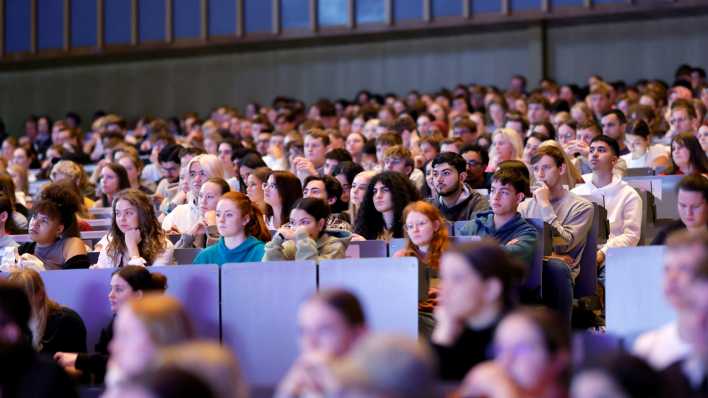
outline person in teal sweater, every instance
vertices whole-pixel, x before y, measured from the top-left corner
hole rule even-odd
[[[222,265],[226,263],[251,262],[261,261],[265,253],[265,241],[270,241],[270,233],[267,227],[262,213],[250,200],[245,194],[238,192],[228,192],[222,196],[217,205],[216,211],[217,227],[220,237],[217,243],[202,250],[195,258],[193,264],[213,264]]]

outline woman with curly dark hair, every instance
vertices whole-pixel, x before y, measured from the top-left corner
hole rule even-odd
[[[388,241],[393,238],[403,238],[403,210],[410,203],[421,199],[418,191],[408,178],[400,173],[387,171],[376,175],[370,180],[365,198],[357,214],[355,225],[355,233],[368,240],[380,239]]]
[[[39,197],[39,201],[33,205],[33,214],[29,223],[29,233],[32,241],[21,245],[18,250],[21,255],[19,262],[20,267],[31,267],[37,269],[87,268],[89,264],[86,247],[81,239],[76,214],[81,204],[81,199],[77,193],[66,184],[58,183],[51,183],[44,188]]]
[[[173,257],[174,247],[167,237],[157,218],[149,197],[141,191],[136,189],[127,189],[117,193],[113,202],[113,213],[111,229],[107,235],[103,237],[96,246],[100,248],[98,262],[91,268],[103,268],[120,267],[126,265],[173,265]]]

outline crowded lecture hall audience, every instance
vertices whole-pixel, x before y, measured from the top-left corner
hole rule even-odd
[[[543,78],[534,89],[518,74],[506,89],[466,83],[432,92],[411,91],[403,95],[361,91],[352,99],[322,99],[309,104],[295,98],[277,97],[269,104],[250,103],[244,110],[222,105],[206,115],[193,112],[165,119],[142,115],[135,120],[99,109],[88,121],[69,111],[63,119],[31,115],[2,141],[0,163],[0,397],[96,396],[117,397],[430,397],[447,396],[503,398],[708,397],[708,87],[704,69],[682,65],[672,81],[607,82],[597,75],[571,85]],[[251,348],[229,345],[225,328],[222,342],[203,334],[203,315],[193,309],[213,296],[202,282],[184,287],[177,271],[225,274],[239,270],[263,269],[266,282],[280,270],[299,270],[318,262],[311,290],[297,302],[282,303],[277,292],[238,291],[227,283],[216,283],[222,293],[216,326],[230,309],[262,300],[294,310],[272,331],[267,323],[244,325],[254,334],[277,339],[268,350],[287,344],[286,362],[259,364],[281,368],[278,380],[252,382],[248,371],[264,357],[243,354]],[[635,285],[634,281],[616,281],[617,254],[631,250],[642,259],[653,244],[664,254],[651,259],[663,275],[662,286],[638,286],[675,312],[662,325],[619,336],[606,324],[611,284]],[[408,300],[418,334],[381,334],[380,324],[401,283],[416,287],[417,300]],[[364,289],[329,285],[325,271],[337,263],[368,276]],[[417,280],[390,280],[385,267],[402,260],[418,263]],[[358,256],[381,265],[381,279],[357,263]],[[62,299],[82,297],[72,309]],[[95,310],[105,307],[108,317],[95,318]],[[385,248],[371,255],[373,245]],[[239,297],[237,304],[223,297]]]

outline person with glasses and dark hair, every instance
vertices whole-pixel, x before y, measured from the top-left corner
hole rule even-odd
[[[466,145],[461,148],[460,153],[467,165],[466,170],[467,176],[465,181],[470,188],[475,189],[489,189],[491,185],[491,173],[485,173],[489,160],[488,152],[481,147],[475,144],[476,145]]]

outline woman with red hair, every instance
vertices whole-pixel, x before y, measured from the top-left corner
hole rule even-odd
[[[403,214],[405,241],[405,247],[397,252],[394,256],[409,256],[416,257],[421,263],[435,271],[439,268],[440,257],[448,245],[448,231],[444,219],[437,208],[429,203],[424,201],[417,201],[411,203],[405,207]]]

